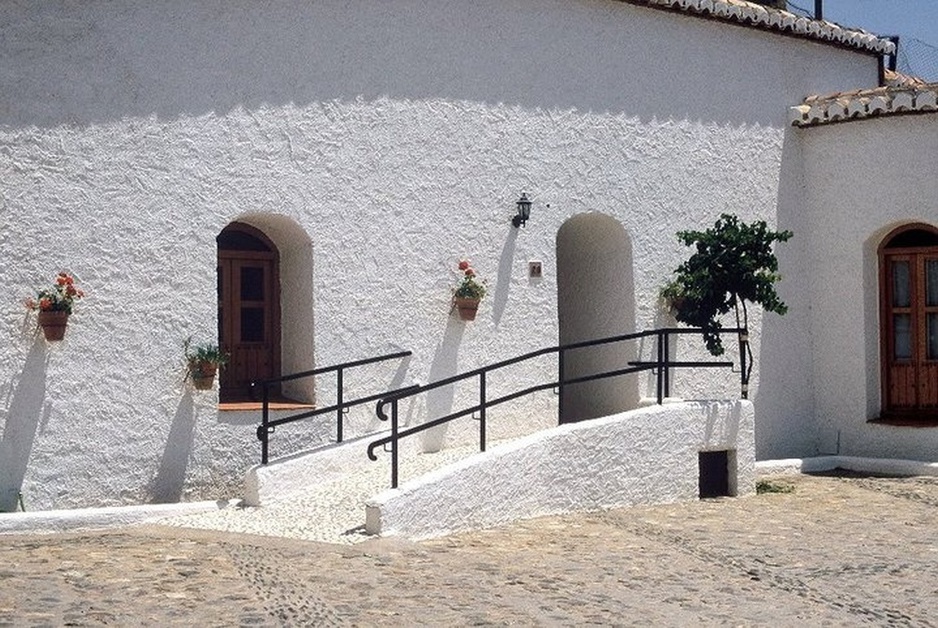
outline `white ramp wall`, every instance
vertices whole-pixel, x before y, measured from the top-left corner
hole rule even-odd
[[[699,491],[698,452],[728,450],[730,495],[747,495],[755,493],[754,409],[748,401],[710,401],[655,406],[590,421],[562,425],[495,448],[376,496],[367,506],[367,533],[426,538],[468,529],[488,527],[524,518],[578,511],[696,499]]]

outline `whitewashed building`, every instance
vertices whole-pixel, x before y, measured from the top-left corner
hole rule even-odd
[[[346,396],[441,378],[548,346],[674,324],[658,301],[658,290],[687,252],[674,237],[678,230],[706,228],[724,211],[795,232],[778,250],[789,315],[757,317],[751,334],[756,363],[750,394],[756,409],[756,452],[760,459],[833,453],[935,460],[938,447],[938,370],[938,300],[928,286],[938,271],[938,188],[933,167],[938,147],[937,88],[915,82],[880,88],[892,41],[740,0],[438,0],[233,2],[40,2],[0,4],[0,275],[6,294],[0,314],[0,510],[12,510],[20,493],[29,509],[219,497],[237,494],[245,468],[258,461],[257,409],[243,402],[248,381],[404,350],[413,355],[347,374]],[[22,302],[62,270],[72,271],[85,291],[62,342],[46,343]],[[220,340],[233,354],[218,391],[196,392],[185,382],[184,339]],[[529,396],[490,414],[492,436],[526,432],[557,423],[557,402],[549,391]],[[460,259],[469,259],[489,287],[475,322],[461,322],[450,309]],[[727,371],[676,372],[672,394],[689,398],[738,396],[739,377]],[[632,407],[654,393],[650,377],[634,377],[624,385],[592,389],[593,415]],[[335,421],[327,417],[271,436],[272,456],[334,439]],[[285,397],[322,407],[335,399],[333,374],[283,385]],[[556,378],[557,364],[549,358],[522,366],[491,385],[500,391]],[[410,422],[445,413],[471,391],[439,393],[407,408]],[[370,404],[348,414],[349,435],[381,429]],[[521,229],[510,223],[522,191],[533,200],[531,218]],[[469,437],[453,427],[446,439]]]

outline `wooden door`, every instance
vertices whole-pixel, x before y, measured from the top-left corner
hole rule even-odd
[[[273,378],[280,375],[279,354],[280,350],[279,327],[279,285],[277,255],[266,242],[260,242],[266,250],[251,250],[224,248],[220,235],[218,255],[218,307],[219,345],[229,356],[229,363],[220,373],[220,398],[225,401],[249,399],[251,381]],[[238,237],[243,247],[243,233]],[[256,242],[254,248],[262,248]]]
[[[882,255],[882,291],[884,415],[929,417],[938,414],[938,250],[930,247],[887,250]]]

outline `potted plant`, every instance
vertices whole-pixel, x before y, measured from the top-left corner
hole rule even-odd
[[[461,320],[470,321],[475,319],[480,301],[484,297],[486,290],[484,283],[478,279],[475,271],[467,260],[459,261],[458,268],[461,275],[460,282],[454,290],[453,302]]]
[[[184,352],[187,363],[187,376],[192,382],[196,390],[209,390],[213,387],[214,381],[218,368],[222,367],[228,362],[228,355],[222,352],[217,344],[192,345],[189,337],[184,343]]]
[[[659,299],[667,308],[669,313],[676,318],[685,301],[685,297],[682,286],[674,279],[670,279],[659,291]]]
[[[77,287],[73,276],[63,271],[58,274],[52,287],[39,290],[36,296],[27,299],[25,304],[28,309],[38,312],[38,324],[42,328],[44,336],[47,341],[59,341],[63,339],[66,330],[68,319],[73,310],[74,302],[84,297],[84,292]]]

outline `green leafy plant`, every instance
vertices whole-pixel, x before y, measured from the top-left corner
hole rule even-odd
[[[43,312],[61,311],[71,315],[75,301],[84,297],[84,292],[78,288],[72,275],[63,271],[58,274],[52,287],[38,290],[35,298],[28,298],[25,302],[26,307],[31,310],[35,310]]]
[[[659,291],[659,298],[676,314],[679,309],[683,304],[684,296],[682,287],[676,280],[672,279],[667,282]]]
[[[722,214],[713,227],[704,231],[682,231],[676,235],[682,243],[695,249],[691,257],[676,269],[674,278],[662,288],[661,295],[673,305],[678,321],[702,329],[705,343],[711,354],[720,355],[725,352],[719,332],[722,327],[721,317],[733,310],[737,327],[748,329],[748,315],[747,302],[760,304],[765,310],[783,315],[787,312],[787,307],[776,294],[775,285],[781,278],[778,272],[778,261],[773,251],[773,243],[789,241],[793,234],[789,231],[770,231],[765,221],[757,221],[751,224],[742,223],[735,215]]]
[[[193,345],[191,337],[184,340],[184,353],[188,366],[189,374],[194,377],[202,377],[208,374],[209,370],[214,376],[214,370],[225,365],[228,361],[228,354],[222,352],[217,344],[210,343]]]
[[[778,494],[792,493],[796,490],[793,485],[785,483],[762,479],[756,481],[756,494],[767,494],[780,493]]]
[[[475,271],[467,260],[459,261],[458,268],[461,275],[460,282],[454,290],[454,297],[459,298],[476,299],[480,300],[486,295],[486,288],[483,282],[478,279]]]

